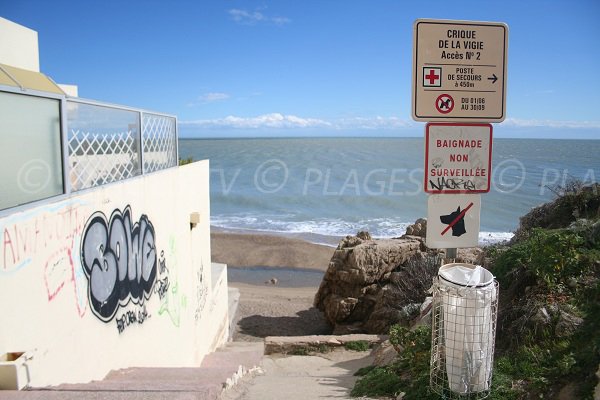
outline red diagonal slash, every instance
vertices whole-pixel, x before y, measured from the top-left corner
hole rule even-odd
[[[442,236],[450,229],[462,218],[463,218],[467,211],[473,206],[473,202],[471,202],[467,207],[463,209],[459,215],[447,226],[441,234]]]

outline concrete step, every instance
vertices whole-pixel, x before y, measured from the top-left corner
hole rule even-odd
[[[158,392],[136,392],[132,391],[114,392],[82,391],[58,391],[37,390],[33,391],[0,391],[0,398],[3,400],[163,400],[167,399],[172,400],[204,400],[219,399],[220,394],[215,396],[213,393],[191,392],[179,392],[181,391],[171,392],[166,391]]]
[[[365,341],[372,347],[382,342],[388,338],[388,335],[357,334],[350,334],[348,335],[320,335],[298,336],[270,336],[265,338],[265,354],[267,355],[280,353],[281,354],[316,353],[335,348],[344,346],[350,342]]]
[[[105,399],[109,400],[120,399],[162,399],[166,398],[178,400],[214,400],[219,399],[224,389],[231,387],[247,372],[260,365],[264,352],[264,346],[262,342],[246,343],[237,343],[231,342],[216,351],[205,356],[199,368],[130,368],[112,371],[102,380],[83,384],[66,384],[41,389],[21,391],[0,391],[0,398],[5,399],[33,400],[42,399],[52,400],[57,399]]]

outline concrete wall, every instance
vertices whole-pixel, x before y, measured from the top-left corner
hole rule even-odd
[[[0,63],[5,64],[24,69],[39,72],[39,63],[38,36],[37,32],[8,20],[4,18],[0,17]]]
[[[70,382],[83,382],[101,378],[112,369],[136,366],[159,367],[197,367],[204,355],[223,342],[228,334],[226,268],[216,266],[211,270],[209,214],[209,161],[201,161],[93,189],[77,195],[0,218],[0,294],[0,353],[28,352],[31,357],[27,362],[33,387]],[[189,221],[192,211],[200,214],[200,223],[191,230]]]

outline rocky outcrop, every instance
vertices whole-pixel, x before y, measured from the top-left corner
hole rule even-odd
[[[406,308],[410,303],[421,303],[427,293],[422,293],[422,299],[405,299],[398,284],[404,281],[402,269],[411,260],[424,257],[426,250],[423,239],[415,236],[405,236],[401,238],[373,240],[368,233],[361,232],[356,236],[348,236],[340,242],[333,255],[314,301],[315,306],[324,312],[326,318],[333,327],[336,334],[364,332],[373,333],[387,333],[387,328],[392,324],[409,317],[410,311]],[[427,275],[421,288],[425,291],[431,286],[431,276]],[[402,298],[402,304],[396,303]]]
[[[372,321],[368,322],[374,310],[378,307],[381,317],[388,314],[381,309],[381,303],[387,303],[391,296],[389,284],[392,273],[398,266],[402,265],[415,255],[425,250],[423,240],[418,238],[410,237],[399,239],[392,239],[372,240],[368,234],[360,233],[356,236],[348,236],[340,242],[333,255],[315,298],[315,306],[324,312],[328,322],[335,327],[334,331],[339,334],[344,332],[338,325],[348,326],[347,333],[362,331],[373,333],[383,333],[384,329]]]
[[[377,334],[387,334],[390,326],[396,323],[408,325],[416,320],[420,314],[420,307],[426,298],[444,258],[444,251],[428,249],[425,244],[427,219],[421,218],[407,228],[407,234],[399,238],[387,239],[373,239],[368,232],[360,232],[355,236],[348,236],[341,240],[333,254],[326,272],[314,300],[314,305],[323,312],[329,324],[333,326],[334,334],[368,333]],[[483,261],[483,251],[477,247],[472,249],[459,249],[457,261],[479,264]]]
[[[527,237],[529,232],[534,228],[545,228],[550,229],[565,228],[578,219],[597,219],[600,215],[600,184],[595,184],[583,187],[581,183],[571,182],[567,188],[561,188],[557,192],[560,196],[554,200],[534,208],[529,212],[520,218],[520,222],[519,227],[510,242],[513,243]]]
[[[406,235],[412,236],[416,236],[424,238],[426,237],[427,221],[428,220],[424,218],[420,218],[416,220],[414,224],[408,226],[406,230]]]

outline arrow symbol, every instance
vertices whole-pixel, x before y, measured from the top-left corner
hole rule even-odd
[[[486,79],[491,80],[492,80],[492,83],[495,83],[496,82],[498,78],[495,74],[495,72],[492,77],[489,77]]]

